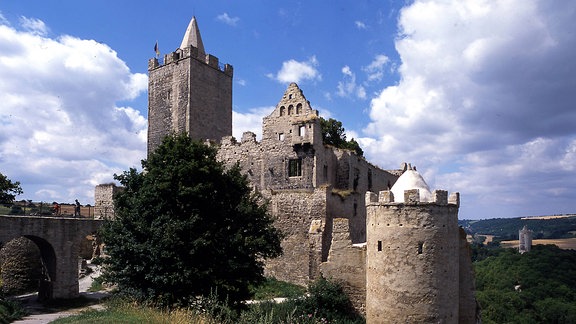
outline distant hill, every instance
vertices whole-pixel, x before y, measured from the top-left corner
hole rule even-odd
[[[464,228],[467,233],[472,235],[479,234],[494,235],[498,241],[503,240],[511,240],[518,239],[518,231],[526,225],[534,234],[533,239],[555,239],[576,237],[576,215],[562,215],[560,216],[550,216],[506,218],[500,218],[480,220],[459,220],[459,225]]]

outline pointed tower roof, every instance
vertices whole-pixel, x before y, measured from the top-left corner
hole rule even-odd
[[[198,48],[198,52],[199,56],[205,56],[205,50],[195,16],[193,16],[187,28],[181,44],[179,49],[185,49],[191,45]]]

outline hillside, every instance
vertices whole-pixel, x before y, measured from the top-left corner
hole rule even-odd
[[[576,257],[576,250],[564,250],[552,245],[539,245],[533,247],[532,251],[522,254],[512,249],[496,249],[491,251],[492,255],[481,261],[475,262],[477,297],[481,310],[483,323],[576,323]]]
[[[479,220],[459,220],[459,225],[464,228],[467,233],[472,235],[478,234],[495,235],[497,240],[511,240],[518,239],[518,231],[526,225],[534,234],[533,239],[555,239],[576,237],[576,215],[566,215],[563,217],[530,217],[502,218]]]

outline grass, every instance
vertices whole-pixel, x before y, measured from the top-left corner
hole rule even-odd
[[[265,282],[261,285],[257,287],[251,287],[252,292],[255,300],[264,300],[276,298],[280,297],[287,298],[295,298],[304,295],[306,291],[306,288],[301,286],[278,280],[274,278],[267,278]]]
[[[52,322],[56,324],[75,323],[85,323],[89,324],[94,323],[150,323],[182,323],[203,324],[214,323],[209,320],[188,310],[180,309],[169,311],[162,310],[150,307],[142,306],[124,301],[111,301],[105,304],[105,309],[101,310],[90,309],[82,312],[78,315],[58,319]]]

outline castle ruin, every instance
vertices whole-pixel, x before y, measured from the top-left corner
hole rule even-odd
[[[430,191],[415,169],[404,162],[399,169],[381,170],[351,150],[340,149],[324,144],[318,111],[314,110],[296,83],[290,84],[272,113],[263,119],[261,140],[257,141],[254,132],[245,132],[239,141],[232,136],[232,66],[227,64],[222,67],[216,57],[205,53],[197,23],[193,17],[179,49],[165,56],[163,65],[154,57],[149,62],[148,153],[152,152],[167,134],[185,132],[194,139],[218,145],[218,159],[230,167],[238,162],[253,187],[269,200],[269,210],[277,226],[285,235],[282,246],[284,252],[281,257],[266,262],[265,274],[282,280],[304,285],[321,276],[340,281],[358,309],[366,314],[368,323],[406,322],[453,323],[474,323],[477,313],[474,295],[474,281],[467,243],[457,224],[459,197],[456,192],[449,197],[445,191]]]

